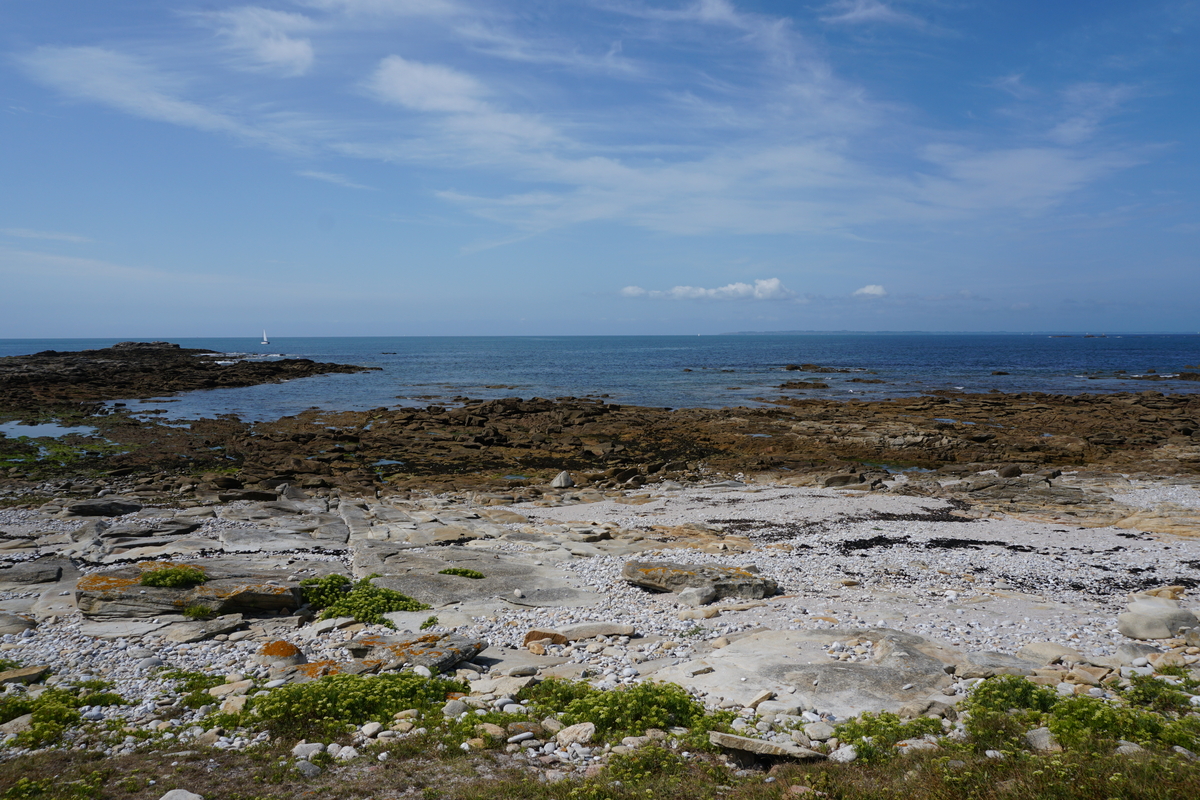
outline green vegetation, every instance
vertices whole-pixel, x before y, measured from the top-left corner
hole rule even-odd
[[[854,745],[860,759],[867,763],[885,760],[899,754],[894,745],[899,741],[916,738],[929,734],[941,734],[943,729],[940,718],[922,717],[907,721],[890,712],[875,714],[865,713],[836,727],[837,736],[840,742]]]
[[[0,725],[27,714],[32,715],[30,729],[17,735],[14,744],[23,747],[37,747],[56,742],[68,727],[82,722],[78,708],[85,706],[108,706],[125,704],[124,698],[114,693],[93,690],[86,687],[78,687],[73,690],[55,688],[47,689],[36,697],[24,694],[0,696]]]
[[[439,624],[439,619],[435,616],[430,616],[425,620],[424,620],[420,626],[420,630],[427,630]]]
[[[987,679],[976,687],[965,704],[968,715],[966,726],[976,750],[993,749],[1016,751],[1023,747],[1022,736],[1029,730],[1045,725],[1065,749],[1095,753],[1111,747],[1118,740],[1128,740],[1153,749],[1180,746],[1192,750],[1200,749],[1200,717],[1189,713],[1190,708],[1182,691],[1165,681],[1151,676],[1132,681],[1117,703],[1085,695],[1064,697],[1015,675]]]
[[[473,579],[484,579],[485,575],[477,571],[465,568],[452,567],[441,570],[438,574],[458,576]]]
[[[16,669],[22,666],[20,662],[9,659],[0,659],[0,672]]]
[[[359,622],[369,624],[381,624],[393,627],[392,623],[384,618],[383,614],[396,611],[416,611],[428,609],[429,606],[399,592],[375,586],[371,581],[379,575],[372,575],[356,582],[341,574],[332,574],[322,578],[310,578],[301,582],[302,598],[314,608],[321,611],[321,618],[352,617]]]
[[[265,722],[272,731],[298,737],[337,733],[344,730],[347,724],[361,725],[371,721],[390,723],[396,712],[411,709],[426,712],[445,701],[448,692],[465,692],[467,687],[461,682],[439,678],[425,678],[410,672],[367,676],[339,675],[328,676],[307,683],[286,685],[252,702],[253,716]]]
[[[160,674],[163,678],[176,681],[176,690],[184,693],[182,699],[182,704],[189,708],[195,709],[205,705],[212,704],[214,700],[207,690],[224,683],[225,679],[221,676],[209,675],[203,673],[180,670],[165,670]]]
[[[183,609],[182,615],[189,619],[197,621],[201,621],[209,619],[213,617],[215,612],[210,608],[201,604],[192,604]]]
[[[676,684],[643,683],[608,691],[597,690],[582,682],[548,680],[522,691],[521,698],[531,700],[538,714],[559,712],[558,716],[566,726],[587,721],[595,725],[597,739],[619,742],[624,736],[642,736],[648,728],[667,729],[671,727],[725,729],[733,714],[707,714],[704,706]]]
[[[140,576],[139,585],[150,587],[171,588],[187,588],[204,583],[209,579],[202,569],[194,566],[182,565],[168,565],[144,571]]]

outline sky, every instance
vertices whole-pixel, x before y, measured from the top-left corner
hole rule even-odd
[[[1200,1],[962,0],[276,0],[254,4],[163,0],[0,0],[0,338],[253,336],[456,335],[714,334],[733,330],[1200,332]]]

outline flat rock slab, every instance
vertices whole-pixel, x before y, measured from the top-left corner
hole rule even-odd
[[[141,586],[138,581],[145,570],[140,564],[94,573],[81,578],[76,584],[75,599],[79,610],[87,617],[155,617],[164,614],[178,614],[190,607],[200,606],[215,614],[291,610],[299,607],[301,601],[299,583],[286,581],[287,573],[230,569],[205,562],[194,566],[200,566],[210,578],[207,582],[188,588],[170,588]],[[147,568],[152,569],[162,565],[148,564]]]
[[[689,564],[669,562],[648,562],[630,561],[622,568],[622,577],[629,583],[656,591],[677,593],[686,589],[700,589],[709,588],[715,592],[715,599],[731,597],[745,599],[760,599],[778,594],[778,586],[774,581],[759,575],[750,569],[741,567]]]
[[[176,643],[194,643],[221,634],[233,632],[244,624],[244,619],[241,613],[220,616],[210,620],[175,623],[162,632],[163,637],[168,641]]]
[[[24,585],[57,582],[62,577],[65,564],[68,571],[78,574],[71,566],[69,560],[44,558],[28,562],[16,564],[4,569],[0,569],[0,583],[7,583]]]
[[[25,630],[36,627],[36,622],[31,618],[21,615],[0,612],[0,635],[9,634],[17,634],[21,633]]]
[[[508,601],[527,600],[529,605],[574,607],[601,601],[603,596],[573,588],[571,575],[552,566],[537,565],[535,556],[517,556],[458,546],[427,548],[421,552],[413,552],[411,547],[403,544],[370,540],[351,541],[355,576],[382,575],[374,581],[377,585],[400,592],[437,608],[456,603],[471,603],[499,598]],[[438,573],[449,568],[470,569],[485,576],[481,580]]]
[[[906,703],[929,696],[949,685],[952,679],[944,670],[948,664],[962,663],[964,655],[922,637],[885,628],[844,628],[840,629],[797,631],[764,631],[748,635],[704,657],[661,669],[654,674],[657,681],[672,682],[744,705],[750,703],[763,690],[775,692],[777,696],[848,719],[864,711],[899,711]],[[875,657],[867,662],[841,662],[828,659],[828,645],[854,638],[873,641]]]
[[[371,636],[357,637],[344,646],[354,657],[368,661],[376,660],[382,663],[381,669],[396,669],[405,665],[426,667],[433,672],[446,672],[462,661],[470,661],[489,646],[485,640],[472,639],[451,633],[431,633],[415,636]]]
[[[956,665],[955,676],[962,679],[994,677],[1000,675],[1031,675],[1033,670],[1044,665],[1041,661],[997,652],[967,653],[966,662]]]
[[[709,731],[709,743],[721,747],[762,756],[791,758],[801,760],[817,760],[826,758],[823,754],[795,744],[785,744],[746,737],[715,731]]]
[[[140,619],[129,619],[101,621],[84,619],[79,631],[83,635],[106,640],[113,640],[126,638],[131,639],[139,638],[178,622],[182,622],[185,618],[175,615],[167,615],[156,620]]]
[[[26,684],[35,683],[41,680],[51,670],[49,665],[40,666],[24,667],[0,672],[0,685],[13,684]]]

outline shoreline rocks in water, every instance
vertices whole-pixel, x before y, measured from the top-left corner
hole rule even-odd
[[[27,409],[44,404],[150,397],[200,389],[240,387],[330,373],[352,373],[378,368],[315,362],[308,359],[285,359],[269,361],[212,358],[221,355],[217,351],[184,348],[167,342],[122,342],[108,348],[75,352],[45,351],[29,355],[0,358],[0,408]]]

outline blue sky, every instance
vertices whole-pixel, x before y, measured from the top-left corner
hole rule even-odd
[[[1200,331],[1199,2],[872,0],[789,2],[714,0],[278,0],[258,4],[117,0],[96,3],[0,0],[0,337],[137,336],[344,335],[715,333],[734,330]]]

